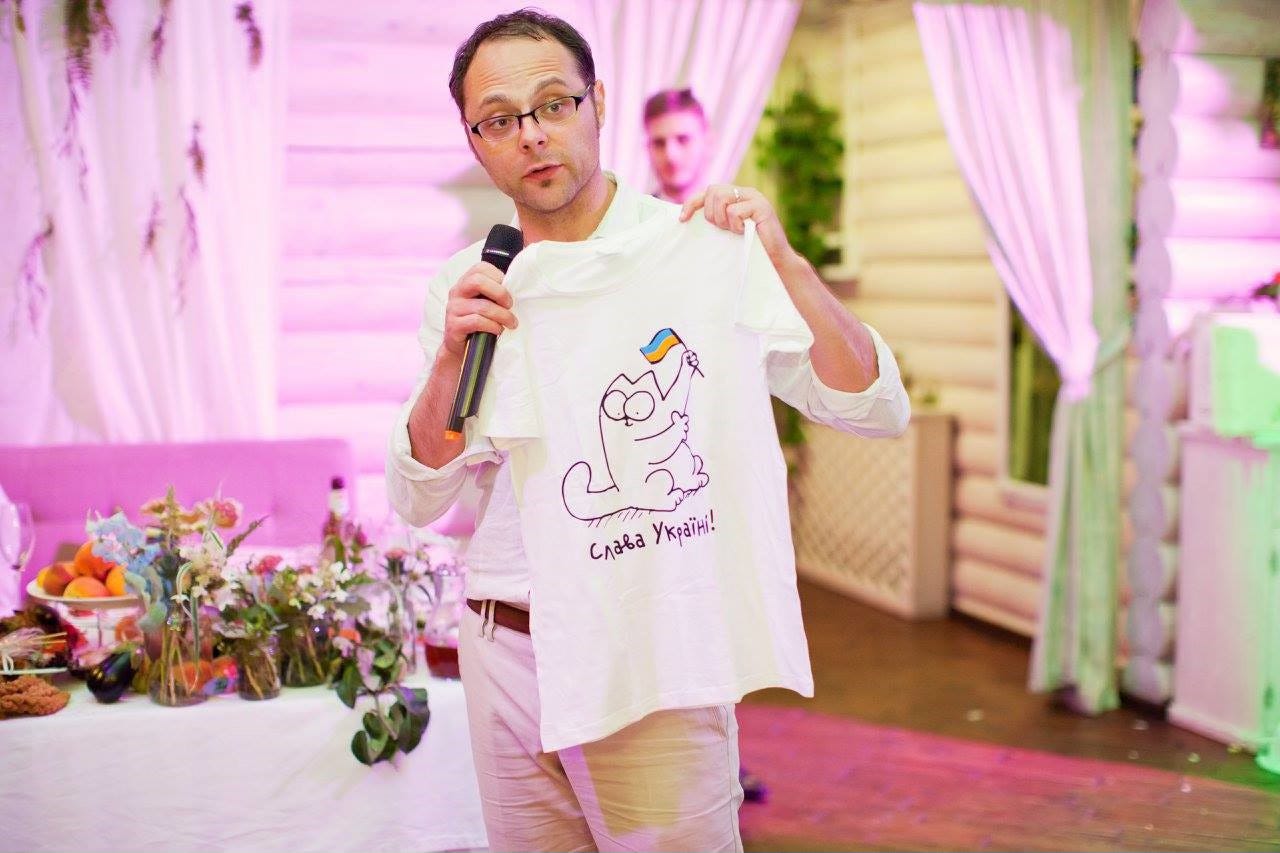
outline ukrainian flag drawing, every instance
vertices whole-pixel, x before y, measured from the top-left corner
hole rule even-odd
[[[672,347],[683,343],[675,331],[670,328],[664,328],[656,333],[649,344],[639,349],[645,357],[652,364],[656,364],[664,358]]]

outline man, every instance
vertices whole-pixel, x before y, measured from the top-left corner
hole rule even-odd
[[[653,95],[645,102],[644,119],[650,164],[658,185],[656,195],[660,198],[683,205],[705,186],[707,169],[711,152],[711,139],[703,107],[688,88],[680,90],[667,89]]]
[[[496,850],[742,850],[736,814],[741,800],[733,703],[755,685],[717,680],[719,671],[742,661],[707,657],[722,636],[704,631],[707,616],[730,623],[744,611],[714,613],[709,605],[677,619],[668,608],[716,590],[755,601],[762,612],[783,608],[797,620],[785,638],[795,689],[812,692],[792,565],[773,559],[761,570],[778,573],[777,596],[743,581],[742,588],[699,584],[648,589],[639,605],[632,594],[646,578],[599,607],[556,611],[556,597],[530,591],[564,574],[559,559],[543,556],[533,565],[526,544],[543,531],[522,525],[522,516],[547,507],[522,502],[526,457],[503,449],[492,423],[484,431],[470,418],[464,440],[448,440],[444,432],[469,333],[490,332],[517,341],[547,325],[521,322],[546,307],[514,300],[497,268],[479,261],[479,243],[455,255],[429,285],[420,338],[427,364],[391,435],[387,471],[389,497],[409,524],[424,525],[444,512],[469,481],[484,497],[468,555],[467,597],[459,650],[475,760],[490,847]],[[713,185],[680,210],[627,187],[600,168],[599,133],[606,116],[605,86],[596,77],[590,48],[570,24],[528,9],[483,23],[457,51],[449,85],[475,157],[497,187],[512,199],[526,246],[516,265],[541,254],[623,250],[632,234],[664,229],[689,247],[736,245],[729,259],[753,252],[752,280],[764,292],[768,311],[748,319],[793,315],[807,349],[767,357],[767,388],[825,423],[870,436],[900,434],[910,414],[893,356],[877,335],[842,308],[808,264],[792,251],[769,202],[757,190]],[[783,524],[739,524],[733,533],[692,542],[735,545],[769,527],[791,549],[785,522],[785,483],[774,433],[768,466],[747,458],[713,468],[716,485],[707,489],[701,460],[720,451],[714,445],[683,457],[693,482],[666,497],[701,511],[707,492],[737,478],[747,484],[777,476]],[[637,354],[629,342],[618,350],[676,371],[685,381],[764,380],[765,364],[751,356],[736,363],[704,361],[668,327]],[[511,406],[510,378],[546,368],[567,369],[553,359],[526,361],[500,338],[499,350],[482,405]],[[635,425],[653,410],[653,396],[641,391],[614,401],[615,390],[600,401],[600,429]],[[563,723],[607,687],[634,698],[633,704],[589,714],[577,740]],[[664,692],[650,686],[681,667],[683,656],[704,666],[709,674],[676,672],[704,701],[690,700],[691,690]],[[756,339],[711,316],[697,330],[701,347],[716,329],[741,347],[755,347]],[[674,269],[648,269],[644,281],[694,287]],[[643,632],[612,622],[638,607],[652,619]],[[551,344],[598,331],[581,325],[550,331]],[[668,541],[642,554],[682,558],[671,526]],[[568,520],[574,536],[593,534],[584,513]],[[625,570],[620,558],[594,577],[608,582]],[[572,377],[543,377],[542,390],[562,390]],[[748,645],[771,628],[756,621],[754,632],[734,636]],[[689,429],[689,419],[677,411],[668,429]],[[601,497],[588,471],[584,499]],[[707,282],[704,293],[733,290],[722,282]],[[735,495],[724,490],[720,511],[731,510]],[[720,410],[706,406],[698,415],[705,424]],[[591,671],[575,671],[577,659],[592,661]],[[622,555],[621,537],[604,550]],[[673,346],[681,356],[657,364]],[[748,663],[774,660],[751,652]],[[736,421],[728,433],[749,431]],[[645,262],[662,263],[656,251]]]

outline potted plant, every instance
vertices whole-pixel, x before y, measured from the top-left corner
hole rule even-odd
[[[828,234],[835,229],[843,186],[842,159],[844,144],[838,132],[838,113],[820,103],[807,88],[800,87],[781,105],[765,109],[764,117],[770,128],[757,139],[757,166],[775,179],[777,212],[791,246],[817,268],[838,260],[838,250],[833,251],[828,244]],[[792,407],[774,399],[774,412],[780,441],[790,469],[798,467],[804,438],[802,416]]]

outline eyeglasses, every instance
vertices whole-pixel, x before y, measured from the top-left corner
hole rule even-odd
[[[594,80],[578,95],[565,96],[551,100],[525,113],[495,116],[470,125],[471,132],[490,142],[495,142],[507,139],[519,132],[524,118],[530,117],[540,126],[560,126],[566,124],[575,116],[582,101],[588,97],[594,84]]]

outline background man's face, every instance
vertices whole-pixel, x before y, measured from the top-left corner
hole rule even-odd
[[[576,115],[562,126],[542,127],[530,117],[523,118],[519,134],[492,143],[466,130],[473,152],[496,186],[522,207],[549,214],[568,205],[599,168],[599,129],[604,117],[603,87],[597,82],[594,95],[581,102]],[[495,116],[521,114],[559,97],[581,94],[590,81],[582,79],[571,53],[555,39],[506,38],[487,41],[478,49],[463,81],[464,122],[470,125]]]
[[[681,198],[702,188],[710,149],[706,124],[702,117],[690,110],[665,113],[647,123],[648,149],[653,172],[667,195]]]

